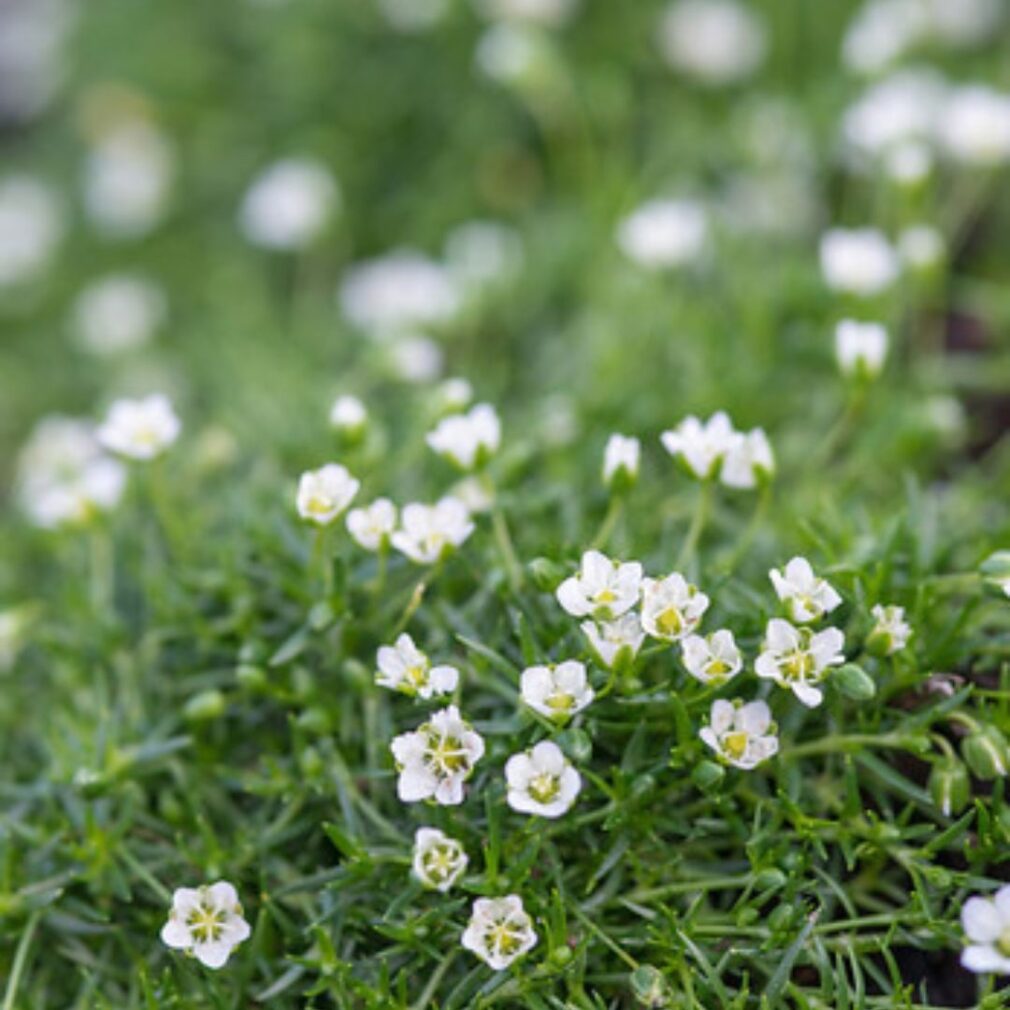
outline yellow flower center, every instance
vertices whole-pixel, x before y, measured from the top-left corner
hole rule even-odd
[[[610,604],[616,600],[616,595],[610,588],[605,588],[597,593],[595,597],[596,604]]]
[[[810,678],[814,673],[815,666],[813,656],[806,652],[797,650],[784,656],[780,666],[783,676],[788,680],[804,681]]]
[[[743,756],[746,750],[748,741],[748,734],[741,731],[737,731],[725,735],[722,740],[722,745],[726,755],[732,759],[737,760]]]
[[[1006,957],[1010,957],[1010,928],[1003,931],[996,941],[995,945],[1001,954]]]
[[[547,707],[557,712],[567,712],[573,707],[575,698],[570,694],[561,692],[556,692],[547,697],[546,702]]]
[[[486,933],[486,943],[488,948],[504,956],[509,956],[517,952],[522,941],[507,920],[490,925]]]
[[[559,779],[555,776],[548,773],[542,773],[533,777],[529,783],[528,790],[531,797],[539,803],[545,804],[551,802],[558,794],[560,787]]]
[[[447,846],[438,846],[429,850],[424,857],[424,866],[429,876],[437,882],[441,882],[448,878],[453,868],[453,860],[452,853]]]
[[[416,665],[407,668],[405,672],[405,678],[409,684],[416,688],[423,687],[427,681],[427,667],[423,665]]]
[[[660,613],[656,619],[656,624],[660,632],[665,635],[673,636],[678,634],[682,631],[684,624],[682,617],[679,611],[676,607],[670,607]]]
[[[200,943],[207,943],[217,941],[223,932],[225,915],[223,911],[212,906],[206,902],[202,902],[187,915],[186,924],[195,940]]]
[[[437,773],[446,776],[452,775],[462,771],[466,771],[469,767],[469,759],[466,751],[462,743],[458,738],[451,736],[438,736],[429,732],[427,739],[426,756],[427,762],[432,765]]]

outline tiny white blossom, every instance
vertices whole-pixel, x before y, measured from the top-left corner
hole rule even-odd
[[[979,85],[967,85],[955,89],[944,106],[938,120],[941,141],[948,155],[958,161],[974,167],[994,167],[1010,161],[1010,95]]]
[[[605,449],[602,475],[604,484],[609,487],[632,484],[637,480],[640,464],[640,441],[636,438],[614,433],[609,437]]]
[[[399,773],[397,789],[400,800],[407,803],[433,799],[441,805],[459,805],[464,799],[464,783],[484,753],[484,741],[460,715],[457,707],[453,705],[435,713],[415,730],[395,737],[390,746]]]
[[[412,696],[418,696],[426,700],[438,695],[451,694],[457,688],[459,673],[454,667],[446,665],[432,666],[427,656],[417,648],[410,635],[404,633],[399,636],[393,646],[385,645],[379,648],[377,655],[378,670],[375,676],[375,684]]]
[[[0,180],[0,291],[5,287],[34,279],[43,271],[52,258],[61,239],[64,229],[63,215],[56,197],[48,187],[31,175],[8,175]]]
[[[898,249],[904,263],[913,270],[921,272],[929,272],[942,263],[946,255],[946,244],[941,232],[933,226],[928,224],[911,225],[902,231],[898,239]]]
[[[492,487],[478,475],[469,475],[453,485],[450,490],[450,495],[462,502],[471,515],[486,514],[494,508],[495,499]]]
[[[435,398],[439,409],[443,411],[457,412],[462,410],[468,406],[472,400],[474,394],[472,385],[467,379],[460,377],[451,377],[444,380],[436,391]]]
[[[163,942],[171,948],[180,949],[193,956],[208,968],[219,969],[226,963],[234,948],[249,937],[251,930],[243,915],[243,911],[234,886],[225,880],[196,888],[178,888],[174,892],[168,919],[160,934]]]
[[[329,417],[330,425],[341,433],[356,434],[364,428],[368,417],[366,408],[360,399],[351,395],[341,395],[336,398],[330,410]]]
[[[727,85],[747,78],[757,70],[763,61],[766,49],[766,35],[764,27],[753,9],[733,0],[676,0],[666,10],[660,25],[660,48],[665,59],[671,67],[708,86]]]
[[[836,228],[823,233],[820,243],[820,265],[825,282],[832,289],[864,297],[875,296],[890,288],[898,278],[900,266],[896,252],[882,233],[873,228],[851,229]]]
[[[722,628],[706,637],[690,634],[681,641],[683,663],[690,674],[700,681],[716,685],[721,685],[739,673],[743,664],[742,658],[731,631]]]
[[[896,145],[888,150],[884,158],[884,168],[889,178],[900,185],[911,187],[917,186],[930,176],[934,166],[934,156],[930,147],[925,142],[909,140]],[[903,261],[905,259],[904,252],[899,246]]]
[[[515,894],[499,898],[479,898],[474,901],[471,918],[461,938],[462,946],[476,955],[495,971],[502,971],[536,945],[538,938],[531,919],[524,909],[521,898]]]
[[[840,371],[845,375],[870,379],[877,376],[883,368],[888,346],[888,334],[886,328],[880,323],[849,320],[842,320],[837,325],[835,332],[835,355]]]
[[[642,604],[641,623],[646,633],[652,637],[666,641],[680,641],[694,631],[709,605],[709,598],[695,586],[687,581],[682,574],[675,572],[662,579],[645,578],[642,584]]]
[[[517,274],[523,262],[523,248],[521,239],[513,229],[493,221],[473,220],[458,226],[448,234],[445,244],[445,262],[451,271],[469,292],[477,292],[508,280]]]
[[[837,628],[831,628],[815,633],[807,627],[796,628],[787,621],[778,618],[768,621],[761,653],[755,663],[755,672],[760,677],[773,680],[781,686],[792,690],[798,699],[808,707],[816,707],[822,702],[823,694],[815,685],[825,678],[829,667],[844,664],[844,636]]]
[[[757,427],[746,433],[742,433],[734,440],[726,454],[719,472],[721,484],[739,489],[751,489],[772,477],[775,471],[775,460],[771,446],[763,429]]]
[[[463,470],[468,471],[483,466],[499,448],[501,436],[500,422],[493,406],[483,403],[475,405],[467,414],[457,414],[444,418],[433,431],[427,435],[426,440],[430,448]]]
[[[468,857],[461,843],[440,830],[423,826],[416,831],[413,852],[412,867],[414,875],[425,887],[446,893],[465,871],[468,864]]]
[[[176,441],[181,429],[181,425],[169,399],[164,394],[153,394],[138,400],[118,400],[111,405],[105,420],[97,431],[97,438],[105,448],[122,456],[136,460],[149,460],[158,456]]]
[[[389,542],[397,524],[397,509],[393,502],[383,497],[377,499],[367,506],[350,510],[347,515],[346,526],[353,539],[364,549],[370,551],[377,551]]]
[[[615,240],[621,252],[630,260],[647,270],[661,270],[679,267],[698,261],[706,251],[709,229],[707,212],[700,203],[687,199],[653,199],[639,206],[619,222]]]
[[[562,723],[589,705],[594,697],[594,690],[588,685],[585,665],[580,662],[569,659],[556,665],[542,665],[530,667],[524,670],[521,676],[520,687],[523,702],[538,713]]]
[[[1010,974],[1010,885],[1004,885],[992,897],[972,896],[962,905],[961,922],[968,944],[961,954],[961,964],[970,971],[977,973]]]
[[[255,245],[274,250],[297,250],[306,247],[321,233],[339,201],[339,189],[330,171],[318,161],[305,158],[287,158],[270,165],[256,177],[245,194],[239,213],[239,225],[246,239]]]
[[[556,598],[564,610],[576,617],[591,616],[598,620],[611,620],[630,610],[638,601],[642,577],[642,565],[637,562],[620,562],[612,560],[596,550],[588,550],[582,556],[579,573],[568,578],[559,585],[556,591]]]
[[[508,787],[507,802],[512,809],[518,812],[550,818],[560,817],[570,809],[582,787],[581,777],[554,742],[545,740],[538,743],[531,750],[511,756],[505,764],[505,774]]]
[[[779,600],[783,602],[792,620],[798,623],[809,623],[832,611],[841,604],[842,599],[835,589],[824,579],[816,576],[810,564],[805,558],[797,556],[791,559],[782,571],[770,569],[769,576]]]
[[[663,446],[670,455],[681,460],[694,477],[703,480],[715,478],[728,453],[739,444],[740,434],[734,431],[730,418],[720,410],[704,423],[693,415],[686,418],[674,429],[663,432],[661,438]]]
[[[331,524],[344,512],[359,490],[360,482],[350,474],[346,468],[338,464],[328,464],[316,470],[303,472],[299,480],[296,498],[296,507],[301,518],[323,526]]]
[[[629,664],[637,654],[645,637],[638,614],[633,612],[628,612],[614,620],[597,622],[585,621],[579,626],[589,641],[590,646],[601,665],[609,669]]]
[[[765,701],[755,701],[744,704],[739,698],[732,702],[720,699],[713,702],[710,715],[709,725],[701,729],[699,735],[703,742],[719,755],[725,762],[748,771],[777,753],[779,744],[769,708]]]
[[[473,533],[474,525],[464,504],[456,498],[446,496],[434,505],[411,503],[402,508],[401,529],[394,531],[391,537],[392,545],[417,564],[434,564],[460,545]]]
[[[871,612],[876,622],[868,637],[871,642],[878,643],[884,654],[891,655],[905,648],[912,633],[912,628],[905,620],[905,609],[899,606],[886,606],[878,604],[873,606]]]
[[[444,362],[443,351],[437,342],[432,338],[420,333],[397,334],[386,347],[387,361],[394,375],[402,381],[414,384],[425,384],[435,381],[442,373]]]
[[[72,324],[76,341],[84,350],[97,355],[116,354],[142,346],[149,341],[163,321],[166,311],[165,296],[159,287],[145,278],[126,274],[110,275],[92,283],[81,292],[75,300],[72,311]]]

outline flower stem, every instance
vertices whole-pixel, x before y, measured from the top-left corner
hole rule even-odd
[[[734,571],[751,547],[766,517],[772,498],[772,486],[770,480],[761,486],[755,507],[748,525],[725,565],[724,574],[728,576]]]
[[[329,536],[329,526],[320,526],[316,529],[312,555],[311,568],[321,568],[321,575],[324,597],[328,599],[333,595],[333,570],[328,548]]]
[[[916,749],[919,741],[895,734],[876,735],[870,734],[852,734],[828,736],[784,750],[784,756],[795,758],[828,753],[857,751],[866,748],[901,749]]]
[[[611,496],[607,512],[591,544],[592,549],[601,549],[605,547],[623,511],[624,501],[621,495],[615,494]]]
[[[492,524],[495,538],[504,563],[513,592],[518,592],[523,582],[523,573],[521,564],[515,551],[514,547],[503,512],[496,503],[492,511]]]
[[[705,480],[701,482],[692,520],[676,562],[676,568],[681,569],[688,565],[694,558],[700,539],[708,520],[711,508],[713,494],[711,480]]]

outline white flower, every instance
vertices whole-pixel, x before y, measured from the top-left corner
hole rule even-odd
[[[450,490],[450,495],[462,502],[471,515],[483,514],[489,512],[493,509],[495,500],[492,487],[477,475],[470,475],[455,483]]]
[[[624,563],[612,560],[596,550],[588,550],[582,556],[579,573],[563,581],[556,590],[556,597],[564,610],[575,617],[592,616],[598,620],[611,620],[631,609],[638,601],[642,577],[642,565],[637,562]]]
[[[899,262],[895,251],[882,233],[873,228],[851,229],[836,228],[823,233],[820,243],[820,265],[825,282],[832,289],[864,297],[878,295],[893,285],[899,274]]]
[[[418,696],[426,700],[438,695],[451,694],[457,688],[459,673],[454,667],[446,665],[432,667],[427,656],[416,647],[410,635],[403,633],[397,639],[394,646],[381,646],[377,654],[378,670],[375,677],[376,684],[411,696]]]
[[[479,290],[509,279],[518,273],[523,261],[523,249],[520,237],[513,229],[493,221],[474,220],[460,225],[451,231],[447,237],[444,248],[446,265],[464,286],[471,290]]]
[[[341,395],[334,401],[329,414],[329,421],[332,427],[345,434],[357,434],[363,429],[367,421],[367,411],[361,400],[351,395]]]
[[[862,322],[846,319],[837,324],[835,332],[835,355],[839,368],[843,375],[865,378],[875,378],[882,371],[888,348],[888,332],[882,324],[873,322]]]
[[[544,665],[529,667],[522,672],[520,685],[522,701],[531,708],[550,719],[563,722],[589,705],[594,697],[594,690],[588,685],[585,666],[581,662],[570,660],[556,665]]]
[[[605,449],[602,475],[603,481],[609,488],[616,483],[627,486],[634,483],[638,476],[640,464],[640,441],[636,438],[614,433],[609,437]]]
[[[782,571],[770,569],[769,576],[779,600],[783,602],[792,620],[798,623],[809,623],[834,610],[843,601],[836,590],[824,579],[816,576],[810,564],[805,558],[797,556],[791,559]]]
[[[104,421],[97,431],[98,441],[108,450],[134,460],[149,460],[158,456],[175,442],[181,430],[181,425],[169,399],[164,394],[152,394],[142,399],[115,401],[111,406]]]
[[[465,871],[468,864],[468,857],[461,843],[440,830],[428,827],[422,827],[415,832],[412,866],[414,875],[425,887],[446,893]]]
[[[919,43],[926,28],[923,6],[918,0],[872,0],[860,9],[850,24],[843,40],[842,57],[844,64],[851,69],[867,74],[877,72],[894,62]]]
[[[902,69],[868,88],[845,112],[842,122],[842,133],[847,148],[871,167],[905,146],[926,144],[932,140],[938,110],[946,95],[946,83],[936,72],[919,69]]]
[[[721,629],[706,637],[695,635],[689,635],[683,639],[681,645],[683,662],[689,673],[701,682],[721,685],[739,673],[743,664],[742,658],[731,631],[725,629]]]
[[[902,231],[898,238],[898,250],[903,262],[914,271],[929,272],[943,262],[946,254],[946,243],[940,231],[932,225],[926,224],[911,225]]]
[[[697,202],[686,199],[656,199],[644,203],[619,222],[616,234],[617,244],[623,254],[640,266],[653,271],[677,267],[697,261],[704,254],[708,240],[708,218],[705,208]]]
[[[37,276],[50,261],[62,236],[64,226],[59,204],[49,188],[28,175],[12,175],[0,180],[0,288],[30,280]]]
[[[475,52],[475,63],[479,70],[492,81],[502,85],[533,90],[542,87],[542,79],[551,73],[554,55],[549,42],[537,27],[518,21],[502,21],[486,29],[479,38]]]
[[[416,730],[395,737],[390,746],[399,774],[397,790],[400,800],[406,803],[432,799],[441,805],[459,805],[464,799],[464,783],[471,773],[475,764],[484,755],[484,740],[461,718],[457,706],[449,706],[434,714]]]
[[[160,934],[163,942],[171,948],[180,949],[193,956],[208,968],[217,969],[224,965],[234,948],[249,937],[251,930],[245,919],[234,886],[226,881],[219,881],[213,884],[192,888],[178,888],[174,892],[168,919]]]
[[[556,744],[546,740],[538,743],[531,750],[511,756],[505,764],[505,774],[508,787],[507,800],[510,807],[517,812],[552,818],[560,817],[570,809],[582,787],[581,778]]]
[[[375,500],[369,506],[353,509],[347,515],[346,526],[353,539],[365,550],[376,551],[389,541],[396,527],[397,517],[397,510],[392,501],[383,497]]]
[[[150,340],[165,317],[166,301],[164,294],[158,286],[143,277],[125,274],[115,274],[92,283],[81,292],[75,300],[72,311],[74,335],[78,344],[88,352],[100,355],[121,353],[142,346]]]
[[[655,638],[667,641],[679,641],[694,631],[709,605],[709,598],[680,574],[675,572],[660,580],[645,578],[642,584],[642,606],[641,623],[646,633]]]
[[[680,458],[691,474],[701,480],[715,478],[727,454],[739,445],[740,435],[734,429],[728,416],[720,410],[704,423],[692,415],[684,419],[676,428],[662,433],[661,440],[666,451],[675,458]]]
[[[460,411],[469,405],[473,397],[473,386],[467,379],[459,377],[452,377],[443,381],[436,391],[435,396],[436,403],[440,411]]]
[[[966,901],[961,912],[962,927],[969,943],[962,952],[961,963],[966,969],[976,973],[1010,974],[1010,884],[1002,887],[991,897],[973,896]]]
[[[338,464],[328,464],[316,470],[303,472],[299,480],[296,497],[296,507],[301,518],[323,526],[329,525],[344,512],[359,490],[360,482],[352,476],[346,468]]]
[[[598,622],[586,621],[581,624],[581,629],[589,641],[590,646],[601,665],[609,669],[629,664],[637,654],[645,637],[638,614],[629,611],[615,620]]]
[[[444,418],[433,431],[427,435],[426,440],[430,448],[463,470],[471,470],[483,466],[499,448],[501,435],[500,421],[492,405],[482,403],[475,406],[466,414],[457,414]]]
[[[908,141],[897,145],[888,151],[884,160],[884,168],[889,178],[900,185],[915,187],[924,181],[932,172],[934,165],[934,157],[932,151],[923,141]]]
[[[465,505],[454,497],[445,497],[434,505],[411,503],[403,508],[401,520],[402,528],[391,535],[391,542],[394,547],[418,564],[433,564],[461,545],[475,529]]]
[[[474,901],[471,918],[461,938],[462,946],[475,954],[495,971],[503,970],[535,946],[538,938],[529,915],[525,912],[521,898],[515,894],[499,898],[479,898]]]
[[[726,762],[741,769],[750,770],[777,753],[779,744],[769,708],[765,701],[755,701],[744,704],[740,698],[732,702],[720,699],[713,702],[710,715],[709,725],[700,730],[699,735],[703,742],[713,750]]]
[[[287,158],[274,163],[257,176],[245,194],[239,213],[239,224],[246,239],[255,245],[276,250],[297,250],[306,247],[322,232],[339,201],[339,189],[330,171],[318,161],[305,158]]]
[[[764,27],[753,10],[733,0],[678,0],[667,8],[660,25],[660,46],[663,56],[671,67],[709,86],[725,85],[747,78],[759,68],[765,55],[766,43]]]
[[[768,621],[761,653],[755,663],[755,671],[759,677],[773,680],[781,686],[792,690],[798,699],[808,707],[816,707],[821,703],[823,695],[814,685],[823,680],[829,668],[844,663],[844,656],[841,651],[844,645],[844,635],[834,627],[817,633],[808,628],[797,628],[781,618]]]
[[[405,34],[413,34],[427,31],[436,25],[444,16],[449,7],[448,0],[378,0],[378,7],[389,25],[395,30]]]
[[[721,484],[738,489],[750,489],[773,476],[775,471],[775,460],[771,446],[763,429],[757,427],[746,433],[741,433],[732,443],[724,458],[719,473]]]
[[[903,607],[897,606],[885,606],[878,604],[873,606],[871,612],[876,622],[868,637],[871,642],[879,643],[881,650],[887,655],[891,655],[905,648],[912,633],[912,628],[905,620],[905,611]]]
[[[945,104],[938,121],[941,143],[950,157],[971,166],[982,167],[994,167],[1010,161],[1010,95],[979,85],[957,87]]]
[[[494,19],[528,21],[550,26],[556,26],[567,20],[576,10],[579,0],[477,0],[477,5],[483,15]]]
[[[397,378],[408,383],[425,384],[438,379],[442,372],[444,363],[444,356],[441,348],[435,340],[421,334],[397,334],[389,344],[386,351],[390,368]]]

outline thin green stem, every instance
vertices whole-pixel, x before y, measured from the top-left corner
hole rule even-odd
[[[329,525],[318,526],[315,531],[311,562],[311,568],[320,570],[324,597],[328,600],[333,594],[333,566],[328,547],[329,543]]]
[[[917,750],[922,741],[895,734],[876,735],[868,734],[852,734],[850,735],[831,735],[784,750],[783,756],[793,758],[832,753],[848,753],[868,748]]]
[[[2,1010],[14,1010],[17,991],[28,960],[29,949],[42,913],[41,910],[36,910],[30,918],[22,935],[16,952],[2,1006]]]
[[[624,504],[623,495],[613,494],[610,499],[608,509],[598,530],[591,543],[593,549],[601,550],[605,547],[623,512]]]
[[[729,575],[735,570],[750,549],[758,533],[764,522],[772,500],[772,485],[770,480],[764,482],[760,488],[754,510],[750,520],[743,534],[739,539],[733,551],[725,565],[724,574]]]
[[[515,592],[520,591],[523,581],[523,573],[522,566],[515,551],[514,547],[503,512],[496,503],[492,510],[492,523],[494,535],[507,572],[511,588]]]
[[[713,481],[707,479],[701,482],[692,520],[676,562],[676,567],[681,570],[692,561],[696,553],[699,542],[710,515],[713,495]]]

